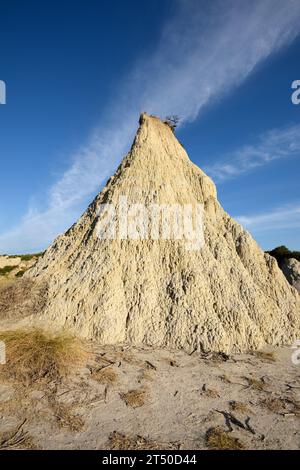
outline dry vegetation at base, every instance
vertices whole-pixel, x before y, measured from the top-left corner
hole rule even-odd
[[[248,413],[249,411],[249,409],[247,405],[241,402],[237,401],[230,401],[229,404],[231,410],[234,411],[242,413]]]
[[[117,375],[115,371],[110,367],[104,367],[104,368],[97,370],[93,371],[91,375],[91,378],[102,384],[112,384],[116,382],[117,380]]]
[[[259,402],[259,406],[275,414],[296,416],[294,417],[300,418],[300,403],[296,400],[290,398],[272,397],[264,399]]]
[[[65,404],[59,403],[54,403],[51,408],[58,424],[62,428],[68,428],[72,432],[77,432],[81,431],[84,425],[83,419],[79,416],[78,416],[73,412],[71,407]]]
[[[208,430],[206,436],[206,442],[208,447],[215,450],[241,450],[245,448],[244,445],[238,438],[232,437],[228,431],[224,431],[221,427],[216,427]]]
[[[52,333],[37,329],[27,330],[0,331],[0,340],[4,341],[6,346],[6,359],[7,363],[1,368],[0,375],[6,378],[23,384],[30,385],[38,380],[45,379],[54,381],[69,373],[75,367],[83,363],[87,360],[88,354],[83,348],[82,343],[77,339],[65,333]]]
[[[0,276],[4,276],[8,274],[18,267],[18,265],[14,265],[12,266],[5,266],[2,268],[0,268]]]
[[[57,402],[57,385],[79,367],[85,364],[89,357],[88,353],[84,348],[82,342],[64,332],[58,333],[47,332],[39,329],[23,330],[0,331],[0,339],[6,343],[6,364],[0,368],[0,378],[4,381],[12,382],[15,388],[13,399],[1,404],[0,411],[12,412],[19,415],[19,410],[31,408],[32,403],[29,397],[30,390],[38,389],[43,390],[48,409],[56,421],[59,427],[68,429],[72,432],[80,432],[84,425],[83,419],[74,412],[71,405]],[[36,448],[29,435],[20,428],[0,436],[0,449],[11,448]]]
[[[146,401],[146,391],[142,389],[138,389],[136,390],[131,390],[125,393],[121,393],[120,396],[122,400],[126,403],[126,405],[131,407],[136,408],[140,407],[144,405]]]
[[[176,443],[164,443],[158,442],[154,440],[147,439],[141,436],[130,437],[115,431],[109,436],[109,440],[107,445],[107,449],[112,450],[175,450],[179,448],[179,445]]]
[[[74,364],[69,365],[69,375],[63,376],[58,380],[40,380],[29,386],[0,377],[0,448],[7,449],[39,448],[80,449],[148,450],[155,449],[217,449],[224,450],[259,449],[299,449],[299,377],[297,368],[290,366],[290,350],[275,351],[279,366],[274,377],[274,366],[268,362],[253,358],[253,354],[237,357],[220,368],[218,363],[182,353],[173,353],[178,367],[172,367],[166,359],[166,352],[133,348],[129,351],[138,367],[120,359],[121,346],[105,346],[84,342],[84,347],[90,350],[90,356],[84,366],[74,370]],[[110,371],[117,373],[117,381],[112,383],[100,383],[93,378],[94,373],[107,374],[110,381]],[[251,377],[265,384],[266,390],[262,391],[249,386],[244,377]],[[142,372],[151,373],[153,380],[141,383]],[[232,380],[225,384],[219,372],[224,372]],[[211,396],[210,390],[216,390],[221,398]],[[24,422],[22,429],[16,428]]]
[[[261,407],[266,408],[270,411],[274,413],[283,413],[287,411],[286,404],[285,400],[284,400],[280,398],[267,398],[263,400],[261,400],[260,405]]]

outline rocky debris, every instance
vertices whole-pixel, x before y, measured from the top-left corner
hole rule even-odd
[[[300,291],[300,262],[297,260],[293,258],[283,260],[280,264],[280,267],[288,281],[292,286],[296,288],[299,293]]]

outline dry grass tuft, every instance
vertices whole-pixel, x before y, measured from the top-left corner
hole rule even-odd
[[[206,434],[206,442],[208,447],[215,450],[241,450],[245,448],[244,443],[240,442],[238,438],[232,437],[229,433],[224,431],[221,427],[216,427],[208,430]]]
[[[230,401],[229,404],[232,411],[234,411],[242,413],[248,413],[249,411],[247,405],[241,402],[235,401]]]
[[[265,391],[265,386],[264,382],[260,379],[258,379],[251,377],[245,377],[248,383],[248,386],[258,391]]]
[[[261,407],[265,408],[274,413],[283,413],[287,411],[285,400],[281,398],[268,398],[261,401],[260,404]]]
[[[146,401],[146,391],[142,389],[136,389],[138,390],[133,390],[129,391],[126,393],[121,393],[120,396],[122,400],[126,403],[126,405],[131,407],[136,408],[140,407],[144,405]]]
[[[96,381],[102,384],[111,384],[115,383],[117,379],[117,375],[115,371],[110,367],[106,367],[101,369],[93,371],[91,375],[91,378]]]
[[[57,380],[66,375],[75,367],[84,363],[88,356],[84,350],[80,341],[75,338],[64,333],[54,334],[37,329],[27,330],[19,330],[0,332],[0,340],[4,341],[6,345],[6,358],[7,362],[0,370],[0,372],[4,377],[26,385],[30,385],[34,382],[42,379],[53,380]]]
[[[158,442],[154,440],[150,440],[140,436],[130,437],[115,431],[110,435],[107,448],[110,450],[175,450],[179,448],[178,444],[174,443],[164,443]]]
[[[67,428],[73,432],[77,432],[81,431],[84,425],[84,421],[81,417],[74,414],[69,406],[64,404],[56,403],[52,405],[53,412],[59,426],[63,428]]]

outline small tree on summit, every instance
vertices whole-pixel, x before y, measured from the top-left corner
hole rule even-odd
[[[179,123],[181,119],[178,115],[171,115],[166,117],[164,122],[171,128],[173,132],[174,132]]]

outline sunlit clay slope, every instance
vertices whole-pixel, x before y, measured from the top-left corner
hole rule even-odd
[[[298,291],[289,285],[274,259],[263,252],[249,234],[223,210],[218,201],[214,182],[200,169],[194,165],[168,125],[157,118],[142,113],[139,127],[132,147],[115,174],[77,222],[63,235],[58,237],[38,262],[25,276],[46,280],[49,286],[49,301],[40,319],[46,324],[72,329],[80,336],[97,340],[106,344],[123,342],[156,347],[181,348],[189,352],[194,350],[239,351],[262,348],[266,343],[274,345],[289,343],[300,334],[300,304]],[[187,237],[175,239],[147,238],[134,240],[115,231],[108,240],[99,238],[99,225],[104,221],[105,213],[99,214],[100,204],[114,204],[118,224],[126,211],[122,205],[127,197],[128,205],[139,204],[148,207],[152,205],[178,205],[184,208],[188,205],[193,208],[203,206],[204,240],[199,232],[199,245],[191,246]]]

